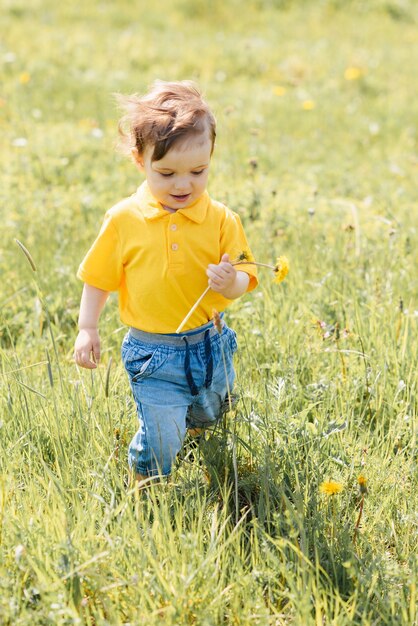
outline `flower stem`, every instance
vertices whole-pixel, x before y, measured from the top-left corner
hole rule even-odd
[[[264,267],[271,269],[274,271],[276,268],[272,265],[259,262],[251,261],[235,261],[237,262],[233,262],[230,264],[234,266],[239,265],[246,265],[246,264]]]
[[[356,524],[355,525],[353,539],[353,543],[355,543],[357,538],[357,535],[359,531],[360,523],[362,516],[364,505],[365,494],[363,492],[360,504],[359,513]]]
[[[200,303],[203,299],[210,289],[210,286],[208,286],[195,303],[181,323],[178,327],[175,332],[180,333],[183,328]]]

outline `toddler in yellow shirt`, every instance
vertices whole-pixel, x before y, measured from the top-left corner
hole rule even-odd
[[[140,172],[145,174],[145,181],[132,196],[121,201],[107,212],[100,232],[81,264],[77,275],[84,283],[79,316],[79,331],[75,344],[75,360],[78,365],[90,369],[95,368],[100,358],[99,317],[110,291],[118,291],[120,318],[129,328],[122,345],[122,356],[137,407],[139,427],[129,447],[128,461],[139,482],[151,476],[168,475],[187,432],[213,426],[219,418],[235,377],[232,358],[237,346],[235,332],[224,323],[220,333],[215,329],[211,320],[213,309],[223,312],[230,302],[257,286],[255,266],[241,266],[245,271],[237,271],[232,263],[243,251],[250,252],[239,216],[222,204],[211,199],[206,189],[216,132],[216,124],[213,114],[195,86],[190,81],[170,82],[156,81],[149,93],[119,98],[126,112],[119,125],[125,145]],[[175,331],[207,286],[209,291],[179,334]],[[222,356],[222,349],[226,360],[226,372]]]

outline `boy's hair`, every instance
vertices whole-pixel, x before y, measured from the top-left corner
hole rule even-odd
[[[202,97],[198,89],[192,81],[167,82],[158,80],[153,83],[151,90],[146,95],[142,96],[135,94],[128,96],[116,94],[117,101],[125,112],[119,123],[120,143],[123,152],[131,154],[132,148],[136,147],[139,153],[143,154],[146,147],[155,147],[151,156],[151,161],[161,160],[175,143],[191,134],[200,134],[208,131],[212,144],[213,149],[216,133],[216,121],[209,107]]]

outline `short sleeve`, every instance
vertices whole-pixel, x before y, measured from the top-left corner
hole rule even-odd
[[[232,262],[245,254],[247,258],[253,258],[253,256],[247,240],[245,234],[240,218],[234,211],[227,210],[226,217],[221,230],[221,254],[228,253]],[[256,265],[243,264],[236,267],[237,270],[242,271],[248,274],[250,279],[247,291],[252,291],[258,284]]]
[[[77,277],[86,283],[99,289],[106,291],[114,291],[118,290],[122,279],[123,269],[123,263],[121,251],[121,246],[117,229],[110,215],[106,214],[102,227],[96,239],[80,265],[77,273]]]

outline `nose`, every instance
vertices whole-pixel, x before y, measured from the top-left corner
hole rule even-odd
[[[179,191],[186,191],[189,187],[189,181],[188,177],[182,176],[184,177],[176,177],[175,181],[174,182],[174,188]]]

